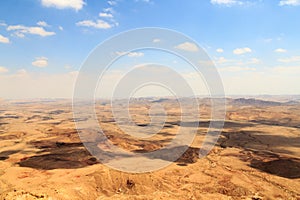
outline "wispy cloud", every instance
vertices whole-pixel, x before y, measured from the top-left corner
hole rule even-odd
[[[42,5],[46,7],[54,7],[60,9],[65,9],[69,8],[73,9],[77,11],[82,9],[82,8],[85,4],[84,0],[41,0]]]
[[[113,7],[107,7],[109,8],[104,8],[102,12],[99,13],[99,17],[106,18],[110,18],[111,21],[114,21],[113,16],[114,18],[115,9],[114,11]]]
[[[44,21],[38,21],[37,24],[39,26],[46,27],[50,26]]]
[[[140,52],[130,52],[128,55],[128,57],[139,57],[144,56],[144,53]]]
[[[216,52],[221,53],[225,52],[224,51],[222,48],[218,48],[217,50],[216,48]]]
[[[99,17],[103,19],[98,19],[94,21],[95,20],[85,20],[77,22],[76,25],[79,26],[92,27],[98,29],[109,29],[113,27],[115,27],[119,25],[118,22],[116,22],[113,15],[115,12],[113,8],[111,7],[107,8],[104,8],[102,12],[99,13]]]
[[[263,0],[210,0],[211,4],[215,5],[228,7],[237,6],[251,6],[256,5],[262,1]]]
[[[300,4],[300,0],[281,0],[279,3],[280,6],[299,6]]]
[[[235,0],[211,0],[210,2],[215,5],[221,5],[230,6],[238,4],[240,5],[244,3],[243,2]]]
[[[154,3],[150,0],[135,0],[135,2],[139,2],[150,3]]]
[[[216,64],[223,64],[235,62],[235,60],[228,59],[224,57],[217,57],[219,58],[215,58],[214,61]]]
[[[32,65],[38,67],[43,68],[47,66],[48,66],[48,58],[44,57],[38,57],[35,59],[36,60],[32,62]]]
[[[10,43],[10,42],[9,38],[5,37],[4,36],[0,34],[0,43]]]
[[[113,15],[110,13],[100,12],[99,15],[99,17],[109,18],[113,18]]]
[[[186,51],[195,52],[199,50],[196,44],[189,42],[185,42],[180,44],[174,47],[177,49],[178,49]]]
[[[80,21],[75,24],[78,26],[93,27],[93,28],[100,29],[109,29],[113,27],[114,25],[115,24],[111,24],[103,20],[99,19],[97,21],[87,20]]]
[[[239,55],[247,53],[251,53],[252,51],[249,47],[246,47],[242,48],[237,48],[233,50],[233,53],[237,55]]]
[[[109,8],[105,8],[104,7],[103,12],[110,13],[114,13],[115,12],[113,8],[111,7],[107,7]]]
[[[35,26],[29,27],[22,25],[11,25],[7,27],[7,31],[11,31],[15,32],[12,34],[18,37],[25,37],[26,34],[38,35],[43,37],[55,35],[56,34],[55,32],[47,31],[42,27]]]
[[[274,52],[279,53],[286,53],[287,51],[287,50],[282,48],[278,48],[274,50]]]
[[[140,57],[144,56],[144,53],[140,52],[116,52],[117,55],[122,56],[127,54],[128,57]]]
[[[110,6],[114,6],[118,4],[117,3],[116,1],[109,0],[111,1],[107,1],[107,2]]]
[[[154,43],[158,43],[162,41],[158,38],[156,38],[151,41]]]

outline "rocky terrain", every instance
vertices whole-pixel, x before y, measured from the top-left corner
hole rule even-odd
[[[101,163],[87,151],[78,136],[73,117],[71,101],[65,100],[0,100],[0,199],[10,200],[15,199],[56,199],[60,200],[69,199],[195,199],[247,199],[251,200],[270,199],[300,199],[300,105],[299,101],[285,102],[248,98],[239,98],[235,99],[227,99],[227,110],[225,126],[217,143],[207,157],[199,158],[199,150],[208,128],[210,120],[210,108],[209,99],[199,99],[201,116],[196,136],[193,143],[181,157],[169,166],[157,171],[139,174],[122,172],[109,168]],[[110,111],[110,104],[106,102],[98,102],[96,107],[99,123],[107,137],[112,143],[129,151],[151,152],[163,147],[175,137],[180,124],[180,110],[174,100],[165,99],[157,100],[146,99],[133,103],[130,109],[134,113],[132,120],[140,127],[146,127],[149,122],[148,111],[149,107],[142,104],[148,101],[163,104],[168,112],[168,117],[163,129],[152,137],[145,139],[139,139],[122,132],[118,127]]]

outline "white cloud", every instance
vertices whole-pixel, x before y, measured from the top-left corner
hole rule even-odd
[[[279,3],[280,6],[286,6],[284,5],[291,6],[299,6],[300,4],[300,0],[281,0]]]
[[[144,53],[140,52],[130,52],[128,55],[128,57],[139,57],[144,56]]]
[[[20,32],[14,32],[13,35],[20,38],[24,38],[25,36],[26,35]]]
[[[185,42],[180,44],[176,46],[175,47],[175,48],[180,49],[186,51],[195,52],[199,50],[196,44],[188,42]]]
[[[151,0],[135,0],[135,2],[141,2],[148,3],[152,3]]]
[[[262,42],[266,43],[270,43],[276,41],[281,41],[283,38],[283,34],[279,34],[281,35],[273,38],[264,38],[263,37]]]
[[[218,48],[217,50],[216,48],[216,52],[221,53],[225,52],[224,51],[222,48]]]
[[[236,60],[231,60],[227,59],[224,57],[218,57],[220,58],[215,58],[214,60],[216,64],[222,64],[234,62]]]
[[[61,31],[63,31],[64,30],[62,26],[60,26],[57,28]]]
[[[164,67],[162,67],[158,65],[145,63],[140,63],[142,64],[137,64],[133,66],[132,65],[132,69],[141,69],[147,72],[162,72],[169,71],[169,69]]]
[[[128,57],[139,57],[144,56],[144,53],[140,52],[116,52],[117,55],[122,56],[127,54]]]
[[[243,2],[235,0],[211,0],[210,2],[215,5],[220,5],[231,6],[236,4],[241,5],[243,4]]]
[[[42,26],[45,27],[50,26],[44,21],[38,21],[37,24],[38,26]]]
[[[275,49],[274,52],[279,53],[284,53],[288,51],[286,49],[278,48],[279,49]]]
[[[104,8],[103,11],[107,13],[114,13],[115,12],[113,8],[111,7],[107,7],[109,8]]]
[[[115,12],[112,7],[108,7],[110,8],[104,8],[102,12],[99,13],[99,17],[103,18],[107,18],[105,19],[107,20],[99,19],[95,21],[91,20],[85,20],[77,22],[76,25],[78,26],[93,27],[99,29],[109,29],[113,27],[115,27],[119,25],[117,21],[114,20],[114,16],[113,15]]]
[[[38,67],[42,68],[48,66],[48,58],[44,57],[37,57],[35,61],[32,62],[32,65]]]
[[[2,66],[0,66],[0,73],[4,73],[8,72],[8,69]]]
[[[7,24],[3,22],[0,22],[0,26],[7,26]]]
[[[123,52],[117,51],[118,52],[114,52],[119,56],[122,56],[127,54],[127,52]]]
[[[0,43],[10,43],[10,42],[9,38],[5,37],[4,36],[0,34]]]
[[[157,38],[155,38],[155,40],[154,38],[152,42],[155,43],[159,43],[161,40]]]
[[[100,20],[100,19],[95,22],[91,20],[84,20],[76,23],[77,26],[94,27],[92,28],[103,29],[108,29],[113,28],[111,27],[118,25],[116,24],[111,24],[103,20]]]
[[[288,63],[295,62],[299,62],[300,60],[300,56],[293,56],[289,58],[284,58],[278,59],[279,62]]]
[[[25,34],[29,34],[43,36],[41,37],[51,36],[56,34],[55,32],[51,32],[47,31],[42,27],[28,27],[21,25],[11,25],[7,27],[8,32],[9,31],[14,31],[14,35],[16,35],[18,37],[25,37]]]
[[[117,5],[117,2],[115,1],[107,1],[107,3],[111,6]]]
[[[242,48],[238,48],[233,50],[233,53],[237,55],[239,55],[247,53],[251,53],[252,51],[250,48],[246,47]]]
[[[113,15],[110,13],[100,12],[99,15],[99,17],[109,18],[113,18]]]
[[[48,7],[54,7],[60,9],[64,9],[69,8],[73,9],[77,11],[81,9],[85,4],[84,0],[41,0],[43,6]]]

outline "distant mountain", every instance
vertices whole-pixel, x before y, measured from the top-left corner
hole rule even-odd
[[[246,105],[259,106],[279,106],[285,104],[285,103],[278,102],[274,101],[269,101],[261,100],[252,98],[246,99],[248,98],[239,98],[237,99],[232,99],[230,103],[230,104],[240,106]]]

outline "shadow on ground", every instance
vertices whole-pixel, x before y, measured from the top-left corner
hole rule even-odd
[[[239,157],[241,160],[249,162],[249,166],[264,172],[286,178],[294,179],[295,178],[300,178],[300,159],[294,157],[298,156],[295,151],[292,151],[288,149],[300,148],[300,137],[288,137],[281,135],[272,135],[261,132],[251,131],[240,131],[236,132],[223,132],[222,135],[223,137],[219,139],[218,144],[223,148],[240,148],[243,155],[247,155],[248,158],[245,160],[243,156]]]
[[[3,160],[4,160],[8,159],[10,155],[14,154],[19,152],[19,150],[8,150],[10,151],[6,151],[0,152],[0,161]]]
[[[66,143],[62,142],[44,141],[36,141],[31,143],[42,151],[38,153],[42,155],[37,155],[29,157],[23,157],[18,164],[22,167],[28,167],[38,169],[48,170],[57,169],[69,169],[80,168],[99,163],[84,147],[82,143]]]
[[[283,153],[293,156],[293,152],[289,151],[286,147],[300,148],[300,138],[298,137],[294,138],[277,135],[269,135],[262,132],[246,131],[240,131],[236,132],[223,132],[217,144],[215,145],[225,148],[238,148],[245,152],[250,152],[251,156],[247,161],[251,167],[267,173],[291,179],[300,178],[300,160],[292,157],[283,157],[278,154]],[[85,167],[99,163],[95,157],[94,157],[88,152],[80,141],[71,143],[54,141],[56,139],[46,140],[34,141],[29,144],[40,150],[38,154],[30,157],[25,157],[17,163],[22,167],[29,167],[37,169],[49,170],[56,169],[72,169]],[[181,166],[185,166],[197,162],[199,155],[199,148],[183,146],[176,147],[162,151],[161,154],[146,154],[156,148],[155,147],[148,149],[140,143],[134,143],[138,147],[143,147],[142,149],[134,150],[134,152],[149,155],[149,159],[163,159],[169,161],[173,161],[172,155],[177,151],[181,151],[183,147],[186,150],[179,159],[175,160],[176,163]],[[122,155],[113,155],[106,152],[97,150],[97,145],[94,148],[96,153],[102,153],[107,159],[103,162],[108,162],[116,156],[124,156]],[[243,124],[232,122],[227,122],[224,127],[234,127],[241,128],[249,126],[253,126],[253,124]],[[16,152],[0,152],[0,159],[4,160],[7,159],[9,155]],[[270,144],[275,144],[272,148],[272,152],[267,152],[266,149]],[[201,122],[200,126],[208,125],[210,122]],[[166,124],[172,126],[177,125],[177,122]],[[168,142],[167,137],[161,142]],[[166,133],[162,133],[166,136],[173,136]],[[188,126],[188,122],[184,125]],[[122,138],[120,139],[124,140],[127,138]],[[151,145],[156,145],[155,143]]]

